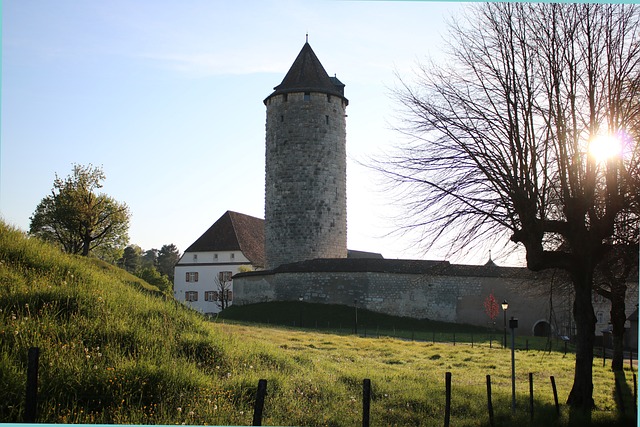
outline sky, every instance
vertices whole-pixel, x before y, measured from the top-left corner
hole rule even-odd
[[[37,204],[50,193],[55,176],[67,177],[75,164],[100,166],[107,176],[101,191],[129,206],[132,215],[129,232],[130,242],[148,250],[172,243],[182,252],[228,210],[264,218],[264,188],[265,98],[281,82],[307,38],[329,75],[336,75],[344,84],[347,99],[347,154],[348,248],[381,253],[385,258],[444,259],[441,253],[426,253],[407,239],[395,234],[393,216],[403,212],[380,189],[381,177],[362,164],[399,142],[401,135],[393,129],[399,107],[390,94],[398,82],[396,74],[407,77],[420,62],[441,57],[448,21],[465,7],[464,3],[443,2],[272,0],[231,2],[206,0],[3,0],[2,5],[2,53],[0,139],[0,216],[8,223],[26,231]],[[489,253],[474,253],[450,261],[466,263],[484,263]]]

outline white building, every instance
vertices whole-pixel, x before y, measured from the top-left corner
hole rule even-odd
[[[191,245],[187,248],[174,268],[174,297],[194,309],[207,314],[218,313],[224,306],[233,304],[233,283],[231,277],[237,273],[262,269],[264,265],[264,220],[235,212],[228,211]]]

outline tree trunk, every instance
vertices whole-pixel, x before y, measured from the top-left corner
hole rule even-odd
[[[90,240],[86,239],[85,239],[83,243],[82,250],[82,256],[87,256],[89,255],[90,247]]]
[[[624,362],[624,326],[626,319],[624,298],[619,298],[625,295],[624,291],[621,296],[619,293],[612,295],[611,304],[611,311],[610,311],[612,327],[613,346],[612,371],[622,371]]]
[[[581,274],[580,277],[574,277],[575,298],[573,306],[573,313],[576,324],[576,358],[574,376],[574,381],[572,389],[566,403],[575,409],[579,409],[588,414],[594,406],[593,395],[593,387],[592,372],[596,317],[593,310],[591,295],[592,280],[590,274]]]

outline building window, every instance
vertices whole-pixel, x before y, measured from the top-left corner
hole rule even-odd
[[[194,301],[198,301],[198,292],[196,291],[186,291],[185,294],[185,301],[194,302]]]
[[[193,262],[196,263],[198,262],[198,256],[197,254],[193,254]]]
[[[218,277],[220,282],[227,282],[231,281],[233,273],[230,271],[222,271],[218,273]]]
[[[186,272],[186,282],[198,282],[198,272]]]
[[[597,323],[601,323],[600,324],[604,323],[604,313],[602,312],[597,312],[596,317],[597,315]]]
[[[218,292],[216,291],[206,291],[205,294],[204,299],[205,297],[205,301],[212,302],[216,302],[218,299]]]
[[[218,255],[216,252],[214,255],[214,260],[217,261],[218,259]]]
[[[310,92],[306,92],[305,91],[303,100],[306,101],[310,101]]]
[[[230,259],[233,260],[235,259],[235,254],[233,253],[230,254]]]

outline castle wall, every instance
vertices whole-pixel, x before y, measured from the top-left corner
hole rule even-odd
[[[508,319],[513,316],[519,319],[519,327],[531,335],[536,322],[549,320],[549,296],[526,293],[522,279],[508,279],[497,277],[447,276],[367,272],[298,272],[294,273],[271,273],[256,275],[244,275],[234,279],[235,303],[241,305],[268,301],[297,300],[301,297],[308,302],[353,305],[354,299],[358,299],[358,307],[392,315],[484,326],[491,326],[493,322],[499,330],[503,326],[503,313],[500,308],[497,318],[491,320],[485,311],[484,302],[492,292],[498,304],[505,299],[509,301]]]
[[[346,103],[338,96],[315,92],[296,92],[274,95],[267,100],[266,143],[265,250],[268,269],[287,263],[318,258],[345,258],[347,254],[346,193],[346,130],[345,113]]]

